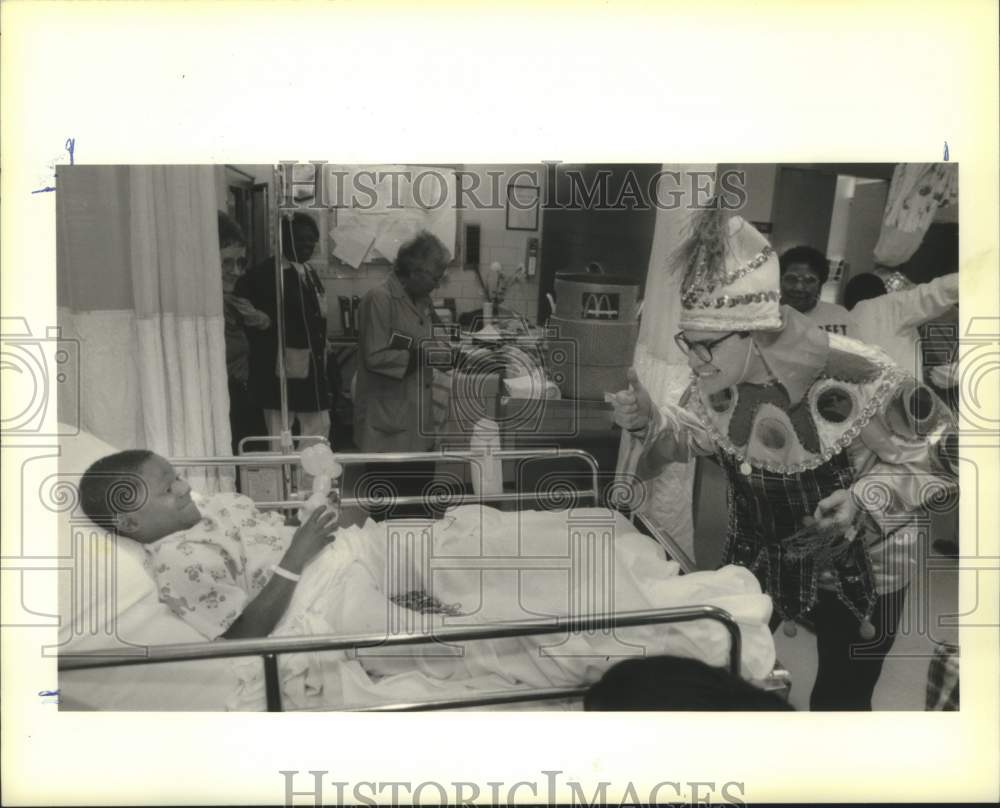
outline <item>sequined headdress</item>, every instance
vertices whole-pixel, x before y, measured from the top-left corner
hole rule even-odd
[[[780,275],[778,258],[765,238],[751,225],[740,217],[729,213],[717,205],[710,205],[707,209],[697,212],[691,223],[691,233],[679,249],[677,256],[685,271],[682,287],[680,327],[684,329],[719,331],[765,331],[781,329],[779,279]]]

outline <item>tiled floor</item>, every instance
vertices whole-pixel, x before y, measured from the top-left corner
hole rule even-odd
[[[873,709],[878,710],[924,710],[928,667],[935,642],[954,642],[957,638],[957,630],[949,616],[958,613],[958,561],[934,556],[929,563],[930,573],[923,582],[914,582],[911,586],[896,642],[884,668],[873,698]],[[816,675],[815,635],[799,626],[795,637],[786,637],[782,627],[774,634],[778,657],[792,677],[791,703],[798,709],[808,710],[809,695]]]
[[[945,616],[959,613],[957,561],[940,556],[931,550],[929,556],[918,559],[926,573],[912,582],[895,644],[886,662],[873,699],[873,708],[877,710],[923,710],[925,705],[927,670],[935,642],[957,642],[957,630]],[[727,512],[724,477],[716,464],[701,463],[700,498],[696,512],[696,554],[700,569],[714,569],[721,563],[724,539],[727,529]],[[792,676],[791,703],[798,709],[806,709],[816,672],[815,636],[799,626],[797,636],[789,639],[780,627],[775,635],[778,658]],[[936,539],[954,539],[957,534],[957,522],[954,511],[933,515],[926,543],[931,546]],[[972,611],[971,603],[961,611]]]

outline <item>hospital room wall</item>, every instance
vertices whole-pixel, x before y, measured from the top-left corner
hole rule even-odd
[[[472,207],[460,211],[457,239],[464,249],[464,227],[469,224],[478,224],[480,229],[480,255],[479,268],[484,277],[492,262],[499,262],[505,273],[512,273],[522,264],[526,263],[529,238],[537,238],[541,250],[541,230],[544,213],[540,205],[537,230],[508,230],[506,209],[502,199],[498,205],[479,209]],[[328,319],[329,336],[341,336],[342,328],[335,298],[339,296],[361,296],[384,281],[390,270],[386,264],[364,263],[358,270],[332,264],[327,259],[327,245],[323,244],[312,261],[324,282],[333,304]],[[434,294],[435,299],[454,298],[458,314],[479,309],[483,302],[483,294],[475,272],[462,266],[449,268],[447,280]],[[491,181],[488,171],[503,171],[506,177],[512,177],[519,171],[526,170],[537,176],[543,200],[545,178],[542,164],[476,164],[462,167],[464,171],[478,176],[480,190],[476,192],[479,198],[487,200]],[[517,311],[533,323],[537,309],[538,287],[537,277],[524,279],[509,289],[504,305]],[[237,165],[238,169],[253,175],[261,182],[271,183],[271,166]],[[225,199],[225,168],[219,165],[217,174],[221,199]],[[321,212],[320,219],[321,231],[330,229],[331,213]]]
[[[790,174],[822,179],[830,173],[831,166],[813,164],[743,163],[720,165],[719,169],[735,169],[742,172],[747,198],[740,214],[748,220],[758,224],[779,249],[802,241],[803,235],[791,223],[780,220],[779,202],[782,168],[790,168]],[[542,265],[545,246],[543,235],[544,206],[540,206],[537,230],[508,230],[506,226],[507,211],[501,199],[497,206],[479,210],[472,207],[460,211],[457,239],[463,254],[465,225],[478,224],[480,229],[480,271],[487,271],[492,262],[498,261],[506,272],[513,272],[526,258],[529,239],[539,239],[538,267]],[[328,243],[325,238],[313,260],[331,296],[361,296],[384,281],[390,270],[386,264],[367,263],[356,269],[327,261]],[[877,237],[882,204],[879,200],[867,207],[855,199],[850,214],[848,250],[849,273],[852,264],[862,271],[867,264],[857,252],[869,251],[873,232]],[[458,314],[480,308],[484,299],[474,271],[456,266],[449,272],[447,280],[435,294],[436,299],[454,298]],[[546,197],[546,173],[542,164],[481,164],[463,166],[463,170],[477,176],[480,189],[490,188],[490,171],[503,171],[506,180],[524,169],[537,175],[543,201]],[[538,314],[539,280],[538,275],[512,287],[505,303],[533,322]],[[271,184],[272,170],[270,165],[236,165],[236,169],[255,177],[258,182]],[[340,336],[343,331],[335,299],[328,322],[330,336]],[[217,166],[219,200],[226,199],[226,171],[224,166]],[[319,216],[321,229],[328,230],[335,220],[332,212],[322,211]],[[862,174],[864,166],[845,165],[843,170]],[[797,198],[791,205],[792,211],[802,207],[803,199]],[[825,236],[814,245],[822,250],[827,246]],[[879,165],[879,169],[891,172],[891,167]],[[822,228],[830,224],[828,212]]]

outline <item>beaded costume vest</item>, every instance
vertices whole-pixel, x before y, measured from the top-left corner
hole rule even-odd
[[[825,363],[801,386],[805,391],[796,402],[779,380],[765,385],[744,383],[707,397],[693,383],[685,397],[685,405],[703,425],[716,447],[716,455],[728,478],[729,531],[724,561],[744,565],[755,573],[781,616],[792,619],[808,611],[815,604],[818,575],[824,571],[827,582],[861,621],[870,616],[876,598],[865,540],[856,540],[829,570],[819,570],[809,557],[791,559],[781,542],[803,527],[805,518],[814,515],[818,502],[839,489],[850,489],[858,476],[850,461],[849,447],[906,376],[880,353],[851,340],[831,336]]]

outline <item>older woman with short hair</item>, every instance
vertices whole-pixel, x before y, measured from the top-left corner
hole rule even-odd
[[[432,449],[437,437],[432,413],[434,369],[447,371],[452,363],[451,347],[433,328],[437,321],[430,295],[443,282],[451,255],[443,243],[429,231],[422,231],[400,247],[392,271],[384,282],[365,294],[359,308],[359,355],[354,404],[354,433],[356,445],[364,452],[422,452]],[[456,489],[456,481],[447,482],[437,476],[434,462],[415,464],[369,464],[355,482],[358,496],[391,486],[393,496],[425,496],[426,507],[386,507],[383,515],[436,514],[441,510],[430,501]]]
[[[432,329],[436,319],[430,295],[443,281],[450,256],[444,244],[433,234],[423,231],[399,248],[393,271],[383,283],[365,294],[359,308],[359,361],[355,398],[355,443],[365,452],[426,451],[434,445],[434,427],[431,417],[433,369],[429,361],[431,347],[444,347]]]

